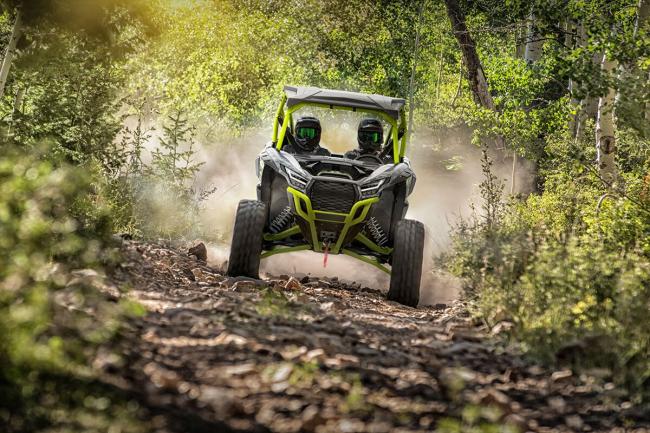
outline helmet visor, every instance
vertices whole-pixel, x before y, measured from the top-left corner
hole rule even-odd
[[[360,131],[359,134],[359,139],[364,142],[367,142],[375,144],[379,144],[381,142],[382,136],[381,138],[382,133],[375,131]]]
[[[297,135],[299,138],[306,139],[314,139],[317,135],[317,129],[312,127],[299,127],[297,130]]]

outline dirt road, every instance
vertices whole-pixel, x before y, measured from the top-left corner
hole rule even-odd
[[[128,242],[123,247],[125,262],[110,276],[114,285],[131,288],[127,295],[142,303],[149,312],[141,319],[134,319],[122,344],[128,363],[112,373],[120,375],[157,416],[162,430],[186,431],[369,432],[468,431],[471,426],[498,427],[519,431],[623,431],[642,431],[650,426],[648,415],[632,407],[606,377],[575,375],[569,370],[549,370],[525,361],[469,317],[462,304],[414,309],[387,302],[379,291],[342,284],[334,280],[280,278],[261,281],[229,278],[180,251],[151,244]]]

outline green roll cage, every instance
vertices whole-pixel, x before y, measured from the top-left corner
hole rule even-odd
[[[346,111],[370,113],[380,117],[388,123],[391,127],[393,147],[394,164],[399,164],[404,158],[406,151],[406,119],[404,106],[400,110],[398,119],[394,118],[385,112],[381,110],[353,107],[342,105],[327,104],[307,101],[299,103],[291,107],[286,107],[287,95],[284,94],[279,105],[274,121],[272,141],[277,150],[281,150],[283,145],[285,136],[289,125],[293,125],[293,113],[307,106]]]

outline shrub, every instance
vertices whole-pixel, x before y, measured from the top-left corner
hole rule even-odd
[[[547,361],[567,363],[576,367],[605,367],[611,369],[615,378],[635,390],[647,392],[650,381],[650,329],[646,319],[650,301],[650,215],[642,170],[623,173],[626,186],[625,192],[606,189],[591,169],[565,150],[571,146],[564,143],[562,153],[551,154],[558,163],[545,171],[544,192],[521,201],[511,197],[494,219],[486,209],[497,207],[501,197],[495,194],[489,172],[481,188],[485,203],[483,213],[461,222],[454,230],[452,251],[446,257],[447,266],[464,281],[466,291],[475,302],[476,311],[491,325],[506,319],[514,324],[512,334],[529,353]],[[559,142],[551,142],[546,151],[560,149]],[[639,152],[628,142],[628,152]]]
[[[8,432],[31,432],[53,427],[66,431],[106,430],[111,426],[132,432],[138,425],[132,421],[137,407],[128,409],[110,388],[93,380],[93,371],[87,366],[98,344],[113,336],[125,311],[122,304],[108,302],[97,290],[93,279],[101,265],[103,247],[110,229],[109,221],[101,207],[88,212],[93,195],[91,178],[86,171],[64,165],[57,166],[37,152],[27,153],[4,146],[0,162],[0,422]]]

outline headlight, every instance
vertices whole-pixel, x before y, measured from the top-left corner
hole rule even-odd
[[[361,192],[362,198],[366,198],[374,196],[378,194],[380,188],[384,183],[386,179],[375,180],[361,185]]]
[[[289,168],[285,167],[286,172],[288,176],[289,182],[291,186],[296,187],[302,190],[305,190],[309,180],[306,176],[295,171]]]

